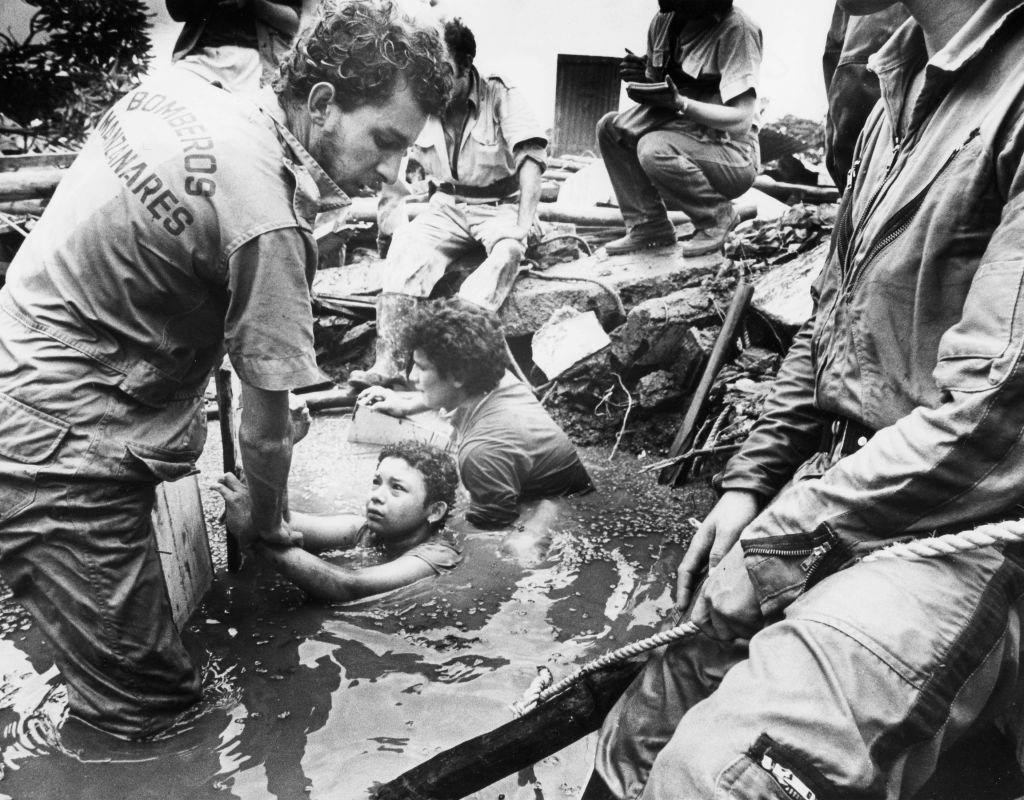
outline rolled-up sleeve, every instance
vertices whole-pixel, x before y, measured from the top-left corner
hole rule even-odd
[[[716,49],[717,67],[721,76],[719,92],[723,102],[727,102],[752,89],[757,92],[763,51],[762,34],[757,28],[745,24],[728,26],[723,32]]]
[[[503,137],[512,150],[516,171],[527,158],[536,162],[545,170],[547,166],[547,133],[538,121],[532,108],[521,90],[513,86],[506,88],[498,99],[496,110]]]
[[[270,391],[282,391],[313,384],[321,379],[316,362],[313,340],[310,282],[316,263],[316,247],[312,239],[297,228],[283,228],[264,233],[244,243],[230,255],[228,263],[229,302],[225,322],[225,343],[230,360],[240,379],[251,386]]]

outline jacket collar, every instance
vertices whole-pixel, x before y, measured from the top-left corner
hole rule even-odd
[[[334,210],[348,205],[352,202],[347,195],[314,159],[287,127],[286,115],[276,95],[267,87],[259,93],[258,100],[259,106],[274,122],[280,136],[292,154],[293,162],[304,169],[309,175],[315,185],[318,195],[315,199],[319,211]]]
[[[907,88],[915,73],[923,66],[925,70],[925,81],[910,121],[910,129],[914,127],[938,105],[949,86],[987,49],[994,38],[1010,25],[1019,25],[1024,17],[1024,0],[988,0],[941,50],[929,58],[922,29],[913,17],[906,21],[892,36],[881,49],[869,58],[867,67],[879,77],[882,90],[882,98],[895,130],[895,120],[899,119]]]

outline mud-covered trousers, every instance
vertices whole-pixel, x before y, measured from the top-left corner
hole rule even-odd
[[[516,228],[519,207],[514,203],[489,203],[473,204],[458,202],[438,191],[419,216],[396,230],[385,265],[382,291],[420,298],[428,298],[434,287],[459,258],[478,246],[484,246],[488,256],[464,281],[459,290],[459,297],[481,307],[497,311],[512,290],[527,243],[501,236],[505,232]],[[539,223],[535,220],[530,232],[530,243],[540,238]],[[495,240],[489,247],[483,243]]]
[[[740,196],[751,187],[761,165],[756,134],[731,137],[683,119],[675,120],[638,137],[618,127],[619,114],[609,112],[597,124],[598,144],[628,230],[643,234],[671,230],[666,210],[684,211],[698,229],[718,224],[731,213],[730,200]]]
[[[599,738],[596,768],[615,797],[651,800],[696,800],[700,798],[769,798],[773,800],[911,797],[934,770],[942,754],[977,721],[996,719],[1015,737],[1021,714],[1021,621],[1024,570],[994,549],[946,558],[859,563],[826,579],[791,604],[782,620],[764,628],[745,643],[721,643],[704,636],[672,645],[651,661],[608,716]]]
[[[68,686],[70,713],[107,732],[126,737],[139,737],[159,731],[199,698],[199,679],[176,630],[150,519],[156,483],[189,473],[204,433],[204,422],[194,416],[194,401],[173,403],[158,413],[103,385],[118,378],[107,366],[84,359],[78,351],[27,330],[0,312],[0,573],[52,645],[55,660]]]

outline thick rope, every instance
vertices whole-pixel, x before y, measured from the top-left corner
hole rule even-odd
[[[981,525],[970,530],[933,537],[922,538],[896,544],[870,553],[861,560],[866,563],[891,558],[930,558],[965,552],[1001,544],[1015,543],[1024,540],[1024,519],[1019,519]]]
[[[614,650],[585,664],[565,678],[537,693],[528,690],[528,695],[535,694],[535,697],[524,697],[523,702],[514,704],[513,709],[519,715],[523,714],[540,704],[566,691],[585,677],[608,666],[621,662],[654,648],[697,634],[701,631],[696,624],[688,621],[670,629]]]
[[[887,559],[931,558],[972,551],[996,545],[1024,542],[1024,519],[984,524],[970,530],[939,536],[922,538],[900,543],[872,552],[860,561],[867,563]],[[701,631],[694,622],[685,622],[673,628],[619,648],[587,663],[560,681],[542,689],[543,683],[534,682],[521,701],[511,706],[517,715],[521,715],[572,687],[586,676],[611,665],[619,663],[654,648],[695,635]]]

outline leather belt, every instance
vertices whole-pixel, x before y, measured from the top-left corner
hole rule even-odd
[[[444,181],[437,185],[436,191],[453,196],[474,199],[491,199],[497,201],[519,190],[519,181],[517,175],[510,175],[486,186],[476,186],[448,181]]]
[[[843,417],[833,417],[826,425],[822,433],[820,451],[831,454],[834,458],[840,458],[856,451],[865,445],[876,432],[872,429],[854,420]]]

